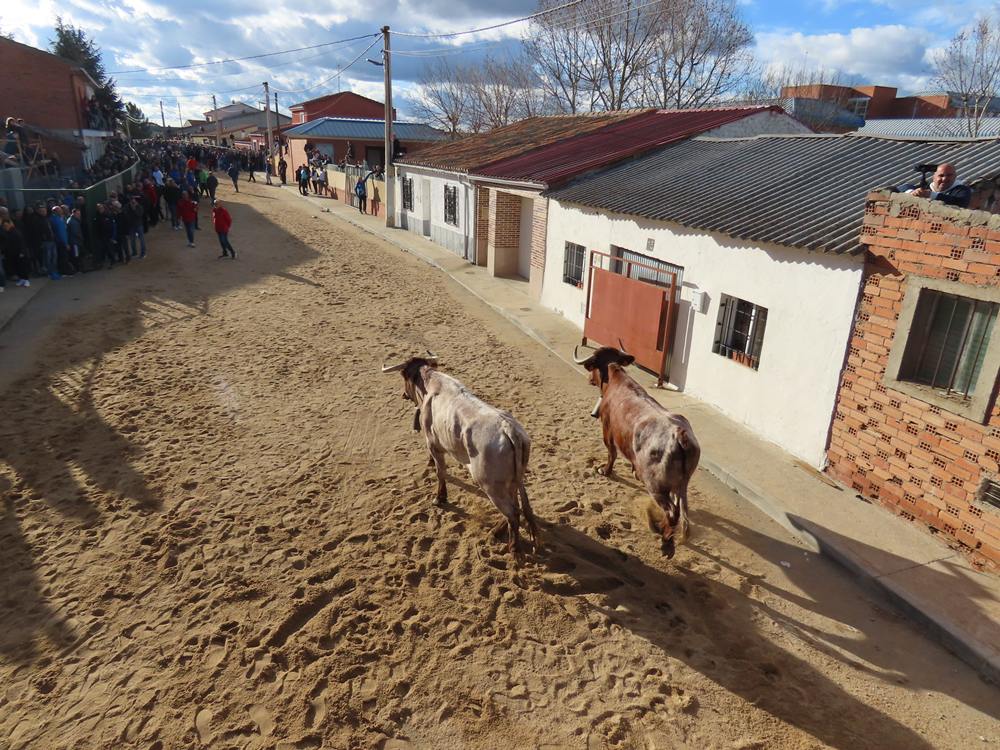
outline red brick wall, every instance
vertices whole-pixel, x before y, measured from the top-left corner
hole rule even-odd
[[[487,263],[487,253],[490,217],[490,189],[477,185],[476,191],[476,264],[484,267]]]
[[[385,104],[350,92],[342,92],[305,103],[302,108],[304,115],[303,121],[309,121],[322,117],[342,117],[372,119],[383,119],[385,114]]]
[[[80,99],[73,79],[79,75],[71,64],[52,54],[0,37],[0,69],[3,73],[3,117],[11,116],[23,118],[26,124],[61,131],[77,131],[81,125],[78,108]],[[57,153],[65,165],[79,164],[82,159],[80,148],[62,141],[47,139],[43,142],[48,151]]]
[[[930,277],[979,286],[1000,284],[1000,230],[992,227],[985,212],[956,210],[923,201],[871,193],[866,204],[862,240],[867,246],[865,281],[845,369],[842,375],[831,435],[828,472],[866,497],[874,499],[911,522],[923,524],[969,554],[976,563],[993,567],[1000,565],[1000,511],[975,501],[982,477],[996,478],[1000,464],[1000,410],[993,400],[986,424],[978,423],[886,386],[883,381],[909,275]],[[994,394],[997,374],[983,371],[979,383],[993,378]]]

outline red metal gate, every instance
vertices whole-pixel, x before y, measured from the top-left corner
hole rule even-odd
[[[593,339],[605,345],[618,346],[620,341],[628,353],[634,356],[637,364],[656,373],[660,386],[667,377],[667,361],[672,342],[678,295],[677,274],[648,264],[616,257],[597,251],[591,251],[583,343]],[[661,285],[631,277],[641,274],[633,273],[633,267],[654,272],[653,278],[664,276],[669,277],[669,283]]]

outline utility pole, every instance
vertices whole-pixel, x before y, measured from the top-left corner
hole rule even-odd
[[[265,153],[267,159],[270,159],[271,151],[271,136],[270,113],[270,98],[269,85],[266,81],[263,83],[264,91],[265,119],[265,136],[266,148]]]
[[[221,145],[221,122],[218,117],[216,97],[213,93],[212,97],[213,105],[213,118],[215,119],[216,127],[216,133],[215,144],[217,147]]]
[[[275,129],[276,131],[274,141],[274,148],[276,153],[280,151],[280,122],[278,104],[278,93],[274,92],[274,99],[275,123]]]
[[[393,129],[392,125],[393,117],[391,64],[390,49],[390,27],[387,25],[382,28],[383,38],[383,51],[385,115],[384,142],[384,175],[385,185],[386,227],[391,228],[395,225],[394,209],[395,201],[394,191],[395,187],[394,173],[392,162]]]
[[[164,131],[166,130],[165,122],[165,118],[163,104],[162,100],[158,103],[160,104],[161,116],[161,125]]]
[[[183,128],[183,120],[181,112],[180,100],[177,98],[177,106],[178,114],[179,128]]]

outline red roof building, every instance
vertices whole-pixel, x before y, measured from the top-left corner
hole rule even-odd
[[[545,264],[548,200],[542,193],[549,188],[678,141],[699,135],[727,138],[771,134],[807,134],[813,132],[778,106],[687,110],[646,110],[535,118],[454,142],[433,145],[397,164],[400,191],[398,225],[419,232],[477,264],[487,266],[491,274],[528,280],[532,297],[540,299]]]
[[[291,105],[289,108],[292,118],[290,125],[296,125],[323,117],[344,118],[383,119],[385,112],[384,103],[360,95],[350,91],[345,91],[331,94]],[[395,108],[392,115],[395,119]]]

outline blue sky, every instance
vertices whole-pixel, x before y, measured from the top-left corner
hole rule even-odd
[[[208,0],[8,0],[0,5],[0,28],[20,41],[46,49],[57,14],[88,32],[102,48],[107,70],[113,73],[125,98],[137,102],[152,119],[159,120],[159,102],[162,98],[168,124],[177,124],[179,103],[182,118],[198,117],[211,106],[211,93],[217,94],[220,104],[234,100],[260,102],[261,82],[267,79],[278,92],[283,110],[288,104],[338,90],[337,69],[361,54],[361,60],[340,75],[340,87],[382,99],[382,70],[365,61],[381,57],[378,43],[365,54],[366,40],[256,60],[175,71],[121,72],[247,56],[371,34],[386,22],[395,30],[446,32],[478,27],[534,12],[536,0],[419,0]],[[756,37],[757,54],[765,63],[799,69],[835,69],[856,80],[913,91],[935,87],[929,62],[932,54],[979,14],[997,10],[997,4],[977,1],[914,4],[900,0],[737,0]],[[416,80],[425,61],[441,54],[454,61],[474,61],[512,45],[522,29],[513,27],[447,40],[394,36],[394,77],[401,118],[412,113],[407,99],[416,93]]]

